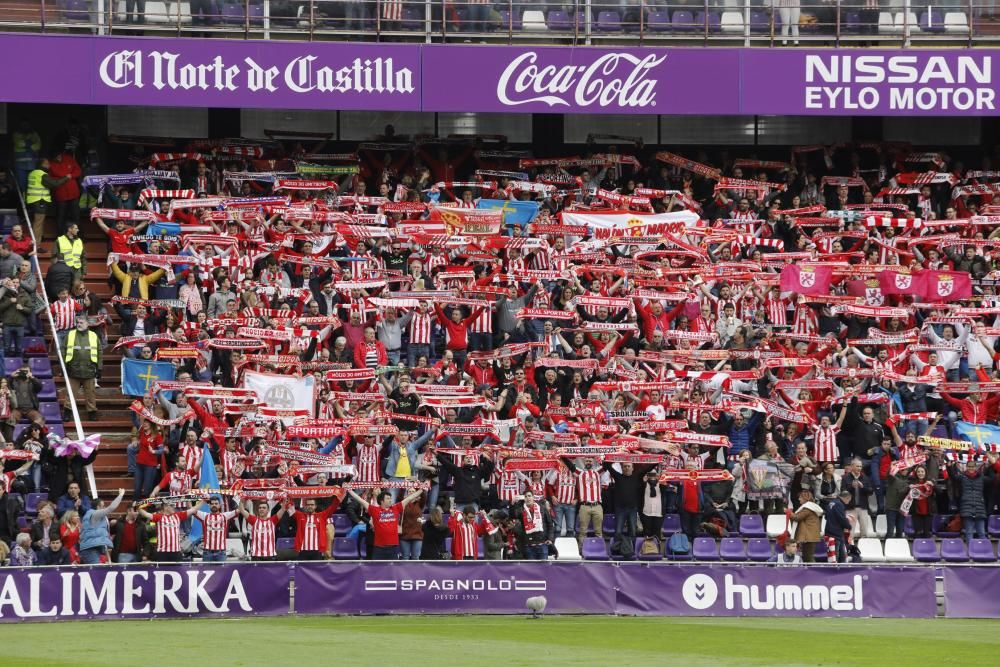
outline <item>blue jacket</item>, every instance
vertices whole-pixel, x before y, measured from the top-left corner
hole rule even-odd
[[[67,511],[76,509],[75,500],[71,498],[66,494],[58,498],[57,503],[57,514],[59,518]],[[81,517],[92,507],[90,498],[81,493],[80,497],[81,503],[80,507],[78,511]]]
[[[731,425],[728,434],[731,444],[729,451],[729,456],[736,456],[742,451],[750,449],[751,440],[763,418],[764,414],[759,412],[754,412],[750,419],[745,421],[744,426],[740,428]]]
[[[123,495],[119,494],[110,505],[102,509],[93,509],[88,511],[81,518],[80,536],[78,550],[101,547],[112,548],[113,544],[110,535],[110,529],[107,515],[115,510],[121,502]]]
[[[433,434],[429,428],[423,435],[410,441],[407,445],[406,448],[411,467],[411,473],[415,475],[416,456]],[[389,477],[395,477],[400,455],[400,450],[398,446],[391,446],[389,455],[386,466],[386,475]]]

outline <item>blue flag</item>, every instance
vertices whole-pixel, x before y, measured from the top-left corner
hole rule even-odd
[[[180,223],[159,221],[151,224],[148,228],[147,233],[151,235],[162,236],[176,236],[180,235]]]
[[[209,445],[206,441],[203,445],[203,453],[198,485],[198,489],[219,489],[219,483],[214,462]],[[203,529],[202,522],[196,518],[192,522],[189,538],[193,543],[202,538]],[[210,511],[207,503],[202,503],[200,510],[204,512]]]
[[[1000,427],[983,424],[975,424],[958,420],[956,423],[956,429],[959,435],[975,444],[978,449],[983,449],[987,445],[1000,445]]]
[[[162,362],[131,359],[126,357],[122,359],[121,368],[121,387],[123,395],[132,396],[142,396],[148,393],[154,384],[161,380],[173,380],[175,376],[175,367],[170,362]]]
[[[477,208],[482,209],[500,209],[504,211],[503,220],[504,225],[518,225],[522,227],[533,221],[538,214],[540,206],[537,202],[531,201],[519,201],[488,199],[480,199],[477,204]]]

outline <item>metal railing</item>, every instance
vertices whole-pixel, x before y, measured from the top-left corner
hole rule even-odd
[[[56,333],[56,328],[40,264],[37,260],[31,263],[35,272],[45,305],[45,312],[62,375],[65,380],[64,385],[75,428],[77,440],[83,440],[85,436],[76,400],[72,389],[64,359],[63,351]],[[35,237],[31,219],[19,184],[16,189],[24,222],[24,226],[31,237],[36,251],[36,258],[41,249],[40,240]],[[96,480],[92,464],[87,464],[86,470],[92,498],[97,498],[97,491]],[[17,183],[14,173],[8,172],[13,183]]]
[[[584,45],[607,43],[652,45],[663,42],[712,45],[779,46],[905,46],[933,43],[967,46],[1000,43],[1000,0],[669,0],[566,0],[544,4],[498,0],[484,4],[436,0],[204,0],[193,5],[187,1],[127,0],[42,0],[34,5],[8,9],[0,18],[0,29],[158,36],[206,36],[333,41],[541,43]]]

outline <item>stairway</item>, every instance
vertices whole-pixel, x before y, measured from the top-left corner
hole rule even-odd
[[[121,354],[113,349],[114,342],[118,340],[120,321],[109,306],[113,292],[108,283],[107,257],[108,253],[107,238],[97,226],[88,220],[80,220],[81,234],[85,242],[87,272],[84,277],[87,288],[107,305],[112,318],[107,327],[108,345],[104,351],[103,368],[97,391],[98,420],[89,422],[82,396],[76,398],[85,434],[101,433],[102,437],[100,452],[94,463],[94,471],[99,492],[105,496],[119,488],[126,489],[126,499],[131,499],[133,483],[127,467],[127,447],[133,427],[129,406],[132,401],[120,392],[120,366]],[[55,238],[55,222],[51,219],[46,222],[46,232],[39,258],[43,276],[47,271]],[[54,346],[50,345],[52,362],[58,395],[61,402],[66,400],[65,382],[54,354]],[[64,426],[71,437],[76,432],[70,422]]]

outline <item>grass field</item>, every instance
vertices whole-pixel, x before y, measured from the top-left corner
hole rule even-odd
[[[520,617],[445,616],[397,617],[293,617],[220,620],[130,621],[39,623],[0,626],[0,665],[7,667],[98,667],[142,664],[177,665],[194,664],[266,666],[349,665],[441,665],[445,667],[545,665],[685,665],[702,666],[743,665],[979,665],[998,664],[1000,622],[976,620],[824,619],[815,618],[699,619],[603,617],[549,617],[533,621]]]

